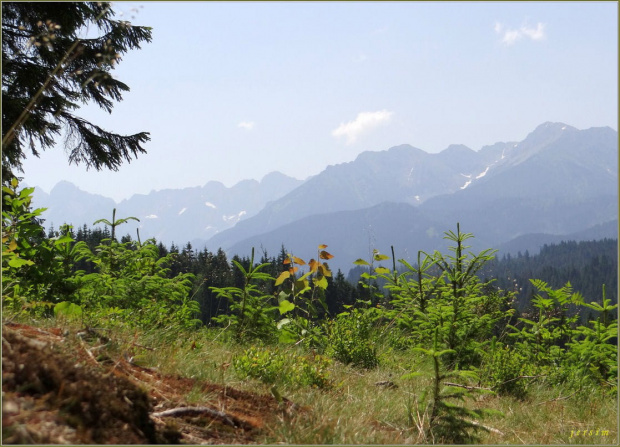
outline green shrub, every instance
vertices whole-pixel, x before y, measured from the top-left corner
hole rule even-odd
[[[375,341],[372,337],[372,318],[369,310],[354,309],[350,312],[346,312],[338,315],[336,319],[329,322],[327,327],[328,339],[327,354],[340,362],[367,369],[371,369],[379,365]]]
[[[285,360],[284,356],[277,351],[272,351],[264,348],[252,347],[244,351],[242,355],[234,358],[232,363],[236,373],[241,378],[252,378],[257,379],[267,384],[273,384],[281,381],[284,377],[284,370]]]
[[[318,388],[327,388],[331,386],[328,368],[331,363],[329,359],[321,355],[303,356],[289,352],[283,353],[278,349],[252,347],[245,350],[243,354],[234,358],[232,363],[236,373],[242,379],[251,378],[259,380],[266,384],[286,384],[296,386],[308,386]]]
[[[292,382],[295,384],[323,389],[331,387],[332,381],[329,377],[329,373],[328,368],[331,363],[330,359],[324,356],[318,355],[314,355],[312,358],[300,356],[295,356],[291,365],[292,373]]]
[[[510,395],[522,400],[527,395],[527,387],[528,381],[523,376],[529,373],[526,369],[528,363],[526,358],[511,347],[496,343],[494,338],[491,344],[483,359],[480,375],[484,383],[490,385],[492,389],[500,395]]]

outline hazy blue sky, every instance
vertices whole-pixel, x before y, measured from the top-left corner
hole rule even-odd
[[[213,179],[230,186],[245,178],[260,179],[274,169],[300,179],[320,172],[328,165],[351,161],[362,151],[375,151],[406,143],[429,152],[439,152],[451,144],[464,144],[475,150],[498,141],[519,141],[544,121],[560,121],[579,128],[606,126],[618,129],[618,5],[614,2],[279,2],[114,2],[114,10],[135,25],[153,26],[153,42],[125,56],[115,74],[132,88],[111,115],[88,106],[81,114],[107,129],[128,134],[146,130],[152,134],[147,153],[115,173],[88,171],[82,166],[69,166],[62,145],[24,163],[26,182],[49,191],[59,180],[70,180],[84,190],[118,199],[153,190],[203,185]]]

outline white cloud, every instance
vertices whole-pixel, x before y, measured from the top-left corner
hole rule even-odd
[[[339,127],[335,129],[330,133],[337,138],[343,136],[347,138],[346,144],[351,144],[355,142],[360,135],[382,124],[389,122],[393,113],[384,109],[376,112],[362,112],[357,115],[356,119],[347,123],[341,123]]]
[[[255,122],[249,121],[250,122],[244,121],[242,122],[240,122],[237,127],[242,128],[248,130],[248,131],[253,129],[255,126]]]
[[[536,27],[534,28],[524,25],[517,29],[505,29],[503,24],[496,22],[494,26],[495,33],[502,35],[502,42],[506,45],[512,45],[519,40],[524,37],[530,38],[531,40],[536,41],[542,40],[546,38],[545,29],[544,31],[545,25],[539,21]]]
[[[525,26],[522,26],[521,29],[522,33],[533,40],[541,40],[545,38],[546,36],[544,30],[544,24],[539,22],[536,28],[529,28]]]
[[[510,45],[514,44],[517,40],[521,39],[522,35],[519,30],[509,30],[504,33],[504,35],[502,41],[505,45]]]

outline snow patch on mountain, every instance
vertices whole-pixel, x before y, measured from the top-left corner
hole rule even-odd
[[[476,179],[478,179],[485,176],[489,170],[490,166],[487,166],[484,172],[480,173],[477,177],[476,175]]]
[[[228,215],[223,215],[222,218],[225,222],[236,220],[238,221],[241,217],[247,214],[247,213],[244,209],[237,214]]]

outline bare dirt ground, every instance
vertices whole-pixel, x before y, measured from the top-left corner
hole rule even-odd
[[[272,396],[256,394],[193,379],[161,374],[154,370],[138,366],[122,356],[116,360],[98,352],[104,341],[92,334],[63,332],[58,328],[45,329],[19,324],[4,324],[2,330],[2,444],[256,444],[269,426],[294,413],[305,411],[286,399],[279,402]],[[198,406],[188,404],[184,398],[190,393],[204,393],[208,403]]]

